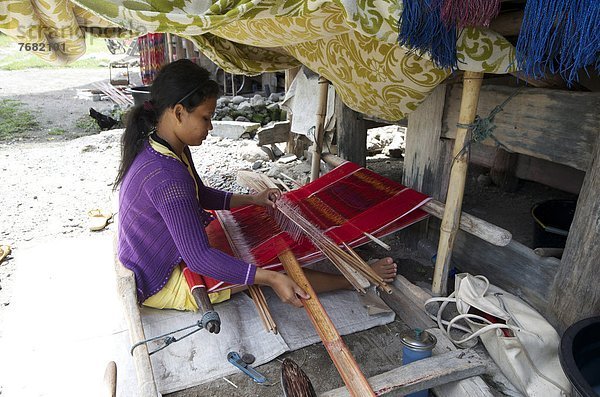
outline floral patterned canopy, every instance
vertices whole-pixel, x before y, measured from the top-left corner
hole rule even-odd
[[[402,11],[401,1],[393,0],[354,1],[344,0],[329,1],[315,0],[223,0],[219,1],[185,0],[1,0],[0,5],[0,30],[18,42],[45,44],[44,51],[38,51],[36,55],[59,65],[73,61],[85,53],[85,31],[104,38],[129,33],[136,35],[151,32],[169,32],[192,40],[203,53],[228,72],[240,74],[252,74],[285,70],[302,64],[328,79],[346,104],[356,111],[391,121],[397,121],[416,108],[436,86],[446,79],[452,71],[436,68],[426,56],[419,56],[398,45],[398,20]],[[466,28],[458,37],[457,54],[460,69],[490,73],[506,73],[514,70],[514,47],[497,33],[487,29]]]

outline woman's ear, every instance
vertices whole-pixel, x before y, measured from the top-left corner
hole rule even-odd
[[[177,122],[177,124],[181,124],[182,122],[182,118],[184,110],[185,112],[185,107],[181,104],[176,104],[173,108],[172,110]]]

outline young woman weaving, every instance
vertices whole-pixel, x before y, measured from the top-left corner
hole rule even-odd
[[[283,301],[301,307],[300,298],[310,298],[294,281],[284,274],[259,268],[210,247],[205,228],[213,219],[208,210],[225,210],[246,205],[275,206],[280,193],[277,189],[268,189],[255,195],[238,195],[204,186],[195,169],[189,147],[201,145],[212,128],[211,119],[214,113],[219,89],[217,83],[209,79],[209,72],[188,60],[180,60],[164,66],[151,86],[151,100],[132,109],[128,116],[126,129],[122,138],[122,158],[115,185],[120,186],[119,207],[118,256],[123,265],[134,272],[139,302],[152,307],[191,310],[197,309],[179,266],[183,262],[196,273],[229,283],[248,285],[257,284],[270,286]],[[342,276],[307,270],[307,276],[317,292],[352,287]],[[374,268],[385,280],[395,277],[396,266],[389,257],[375,263]],[[211,294],[211,300],[223,299]]]

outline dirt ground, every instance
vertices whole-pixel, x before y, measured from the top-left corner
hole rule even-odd
[[[79,236],[94,235],[87,227],[87,212],[95,208],[116,209],[116,197],[112,186],[119,158],[119,131],[107,131],[90,135],[77,126],[77,120],[87,115],[90,106],[102,112],[114,106],[108,102],[94,102],[88,90],[93,82],[108,81],[108,68],[96,69],[53,69],[14,71],[0,71],[0,99],[18,99],[25,103],[40,121],[40,127],[23,136],[0,142],[0,178],[4,190],[0,197],[0,244],[9,244],[13,249],[12,254],[0,264],[0,324],[3,324],[5,309],[11,305],[11,289],[14,284],[13,276],[19,265],[19,248],[24,242],[49,240],[61,236]],[[571,195],[530,182],[523,182],[516,193],[506,193],[485,181],[486,169],[471,167],[465,193],[464,210],[509,230],[517,241],[529,246],[532,242],[533,222],[530,215],[531,206],[537,202],[554,198],[573,198]],[[252,164],[241,155],[253,142],[234,143],[210,138],[199,150],[201,174],[217,172],[219,159],[230,158],[224,170],[232,174],[236,168],[249,168]],[[403,162],[391,159],[368,163],[368,167],[391,179],[400,180]],[[424,286],[430,283],[431,267],[402,266],[404,259],[397,257],[402,273],[410,280]],[[67,133],[49,136],[48,131],[53,128],[63,128]],[[197,390],[173,396],[205,395]],[[303,352],[298,352],[295,357],[301,362]],[[110,226],[103,233],[111,233],[116,231]],[[395,247],[398,254],[404,247]]]

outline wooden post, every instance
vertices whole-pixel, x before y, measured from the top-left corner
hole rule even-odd
[[[310,295],[310,299],[302,301],[308,315],[332,360],[352,396],[358,397],[375,396],[373,391],[365,377],[345,343],[335,328],[331,320],[325,311],[312,287],[306,278],[296,258],[290,250],[285,250],[278,255],[282,263],[287,274],[305,291]]]
[[[550,305],[555,311],[559,324],[558,328],[562,331],[578,320],[600,314],[600,279],[598,275],[600,251],[600,201],[597,196],[600,191],[600,134],[596,141],[591,163],[585,177],[584,182],[578,200],[574,217],[567,240],[560,266],[555,278],[550,296]]]
[[[361,114],[351,109],[343,103],[339,95],[336,94],[335,107],[337,139],[338,155],[343,158],[358,164],[363,167],[366,165],[366,143],[367,135],[365,121],[362,119]]]
[[[300,67],[294,67],[296,68],[289,69],[285,71],[285,91],[287,95],[287,93],[293,81],[300,70]],[[290,131],[288,140],[286,148],[286,153],[292,153],[296,154],[296,143],[295,134]],[[292,117],[291,112],[287,112],[287,120],[291,122]]]
[[[506,192],[515,192],[518,186],[519,179],[516,175],[516,171],[518,162],[518,154],[509,152],[501,148],[497,148],[496,151],[493,164],[490,171],[490,175],[492,182]]]
[[[460,218],[468,165],[468,150],[464,150],[469,140],[468,129],[464,127],[458,127],[453,152],[453,160],[445,210],[440,231],[440,238],[432,286],[432,293],[438,296],[446,294],[448,273],[454,240],[460,223]],[[463,79],[463,92],[459,117],[459,123],[464,126],[472,123],[476,115],[479,94],[484,73],[465,71]]]
[[[317,111],[317,118],[314,141],[312,148],[313,153],[311,171],[311,181],[316,180],[320,174],[320,162],[323,143],[325,119],[327,111],[327,104],[329,81],[320,76],[318,81],[319,87],[319,95]]]
[[[176,45],[175,54],[177,60],[183,59],[185,58],[185,54],[183,44],[183,40],[180,36],[175,36]]]
[[[188,40],[189,39],[184,39],[184,41],[186,52],[186,57],[187,59],[191,59],[195,57],[195,47],[192,41]]]

